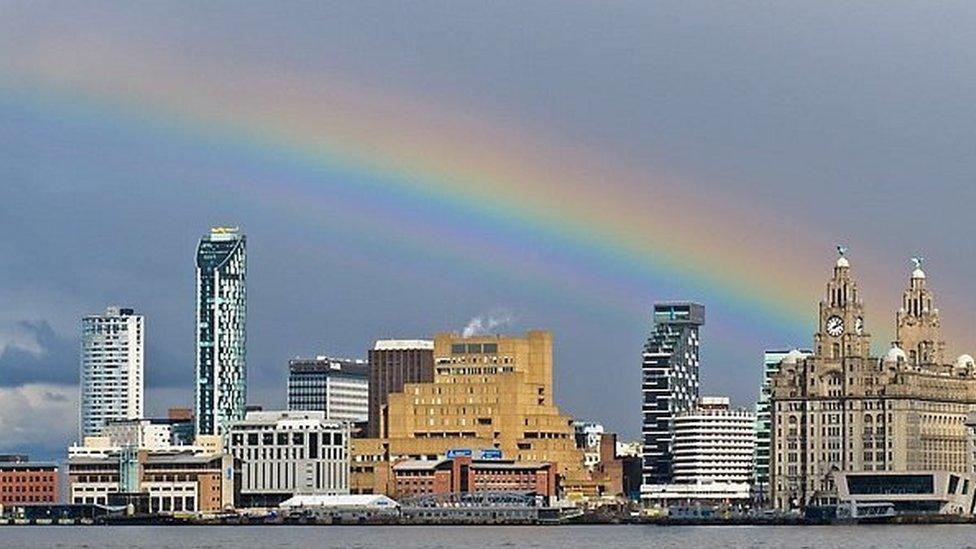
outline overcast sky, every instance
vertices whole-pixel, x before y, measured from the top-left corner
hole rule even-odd
[[[545,237],[471,215],[402,234],[395,224],[411,224],[427,210],[388,203],[371,217],[349,211],[340,174],[238,144],[147,124],[103,98],[81,110],[68,86],[51,99],[42,85],[33,94],[22,79],[40,59],[93,52],[159,76],[160,57],[177,66],[234,68],[258,76],[288,72],[301,83],[334,82],[450,114],[450,120],[490,120],[499,142],[526,143],[526,150],[586,150],[580,162],[617,164],[682,181],[676,210],[717,197],[763,231],[786,234],[816,247],[782,245],[753,266],[757,277],[772,277],[788,265],[812,265],[811,280],[827,281],[835,243],[851,242],[854,267],[889,274],[887,286],[862,292],[880,303],[878,324],[890,325],[910,253],[924,253],[940,306],[964,340],[949,343],[960,352],[976,342],[975,257],[971,226],[976,195],[976,63],[976,5],[970,2],[516,2],[213,2],[209,3],[3,2],[0,11],[0,451],[24,450],[42,457],[61,453],[76,431],[79,317],[114,305],[134,307],[148,317],[148,411],[192,404],[195,241],[214,223],[240,224],[249,236],[249,394],[255,405],[283,406],[287,358],[317,353],[362,358],[375,338],[423,338],[442,330],[461,330],[473,317],[508,316],[505,333],[543,327],[556,333],[556,400],[564,410],[635,438],[640,424],[639,366],[641,345],[650,327],[647,312],[655,299],[687,298],[705,302],[710,320],[702,334],[704,391],[730,394],[737,405],[753,405],[763,347],[809,345],[822,286],[811,286],[808,305],[795,311],[808,325],[781,329],[729,308],[713,289],[655,276],[611,288],[619,279],[594,265],[590,284],[484,265],[507,254],[545,264],[555,252],[539,245]],[[443,244],[471,227],[478,225],[477,239],[487,247],[444,256]],[[641,189],[609,179],[591,183],[602,194],[625,198]],[[634,307],[603,307],[601,287]],[[200,70],[197,79],[220,78],[223,70]],[[250,106],[274,116],[276,105],[257,102]],[[729,239],[729,248],[749,247],[748,239]],[[382,202],[382,196],[355,196],[360,203]],[[457,160],[432,154],[430,165]],[[239,94],[250,98],[245,79]]]

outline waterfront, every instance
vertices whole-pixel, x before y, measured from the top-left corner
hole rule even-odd
[[[783,547],[828,549],[850,547],[861,548],[976,547],[976,525],[850,526],[812,527],[669,527],[640,525],[610,526],[509,527],[357,527],[345,526],[323,527],[293,526],[217,527],[114,527],[22,526],[0,527],[0,547],[30,547],[35,549],[81,547],[105,549],[150,547],[164,549],[206,549],[224,547],[294,548],[305,547],[368,549],[395,547],[399,549],[448,548],[473,545],[482,549],[531,547],[540,549],[580,547],[645,548],[706,548],[710,547],[765,548]]]

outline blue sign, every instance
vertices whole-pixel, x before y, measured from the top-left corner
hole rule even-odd
[[[480,459],[489,460],[495,460],[502,459],[502,451],[499,449],[493,448],[491,449],[482,449],[480,452]]]
[[[472,457],[474,452],[470,449],[463,449],[459,448],[457,449],[449,449],[446,453],[446,457],[449,459],[453,459],[457,457]]]

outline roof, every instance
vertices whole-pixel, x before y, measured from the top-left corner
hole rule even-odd
[[[162,453],[156,453],[150,451],[146,453],[145,464],[184,463],[201,463],[205,464],[222,458],[222,454],[204,453],[194,453],[189,451],[185,451]],[[109,453],[96,455],[83,455],[69,456],[69,466],[118,463],[120,456],[118,451],[113,451]]]
[[[245,419],[233,423],[232,429],[237,429],[251,427],[275,427],[279,425],[309,424],[328,429],[345,429],[345,422],[339,420],[327,419],[324,411],[318,410],[280,410],[278,411],[250,411],[246,413]]]
[[[487,460],[472,460],[470,465],[472,469],[483,470],[537,470],[549,466],[549,463],[539,462],[485,459]],[[453,460],[444,458],[437,460],[405,460],[394,465],[393,469],[397,471],[408,471],[406,470],[419,471],[432,470],[448,464]]]
[[[436,460],[406,460],[395,464],[393,468],[395,470],[432,470],[443,464],[447,463],[451,460],[445,459],[440,459]]]
[[[0,469],[8,470],[13,469],[35,469],[37,468],[56,469],[60,466],[55,462],[39,461],[28,461],[26,462],[0,462]]]
[[[400,506],[397,502],[384,495],[374,494],[370,495],[297,495],[290,498],[281,503],[280,507],[284,508],[291,507],[371,507],[394,508]]]
[[[374,350],[426,350],[435,348],[432,340],[404,340],[386,339],[384,340],[377,340],[374,345]]]
[[[344,375],[367,378],[369,371],[369,366],[366,361],[358,359],[335,358],[331,357],[318,356],[313,358],[299,357],[289,360],[289,369],[293,372],[304,372],[325,373],[339,376]]]
[[[502,470],[524,470],[528,469],[537,470],[550,466],[550,463],[524,461],[526,462],[516,462],[497,460],[476,460],[472,462],[472,468],[479,469]]]

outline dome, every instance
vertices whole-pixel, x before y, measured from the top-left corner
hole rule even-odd
[[[921,268],[915,268],[913,272],[912,273],[912,278],[915,279],[925,279],[926,277],[925,273],[924,272]]]
[[[798,363],[802,359],[806,358],[807,355],[797,349],[793,349],[786,354],[782,360],[782,364],[790,364],[794,365]]]
[[[907,356],[903,350],[896,346],[893,346],[886,354],[884,358],[884,362],[897,362],[900,360],[906,360]]]
[[[839,257],[836,263],[837,268],[838,267],[849,268],[850,264],[846,257],[842,256],[840,257]]]
[[[964,354],[959,356],[956,360],[955,365],[958,368],[974,368],[974,360],[972,356],[968,354]]]

